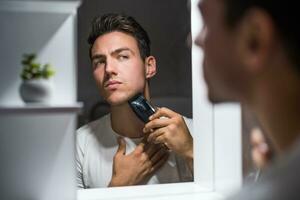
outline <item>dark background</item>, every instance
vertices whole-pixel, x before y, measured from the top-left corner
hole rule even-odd
[[[192,98],[191,51],[188,44],[191,26],[191,20],[188,1],[178,1],[166,0],[162,1],[156,0],[84,0],[78,11],[78,100],[84,103],[84,109],[78,120],[78,127],[99,117],[108,112],[108,108],[102,100],[92,76],[92,69],[88,54],[89,48],[87,41],[91,21],[96,16],[111,12],[115,12],[122,13],[133,16],[144,28],[148,33],[152,43],[151,47],[152,53],[157,59],[157,73],[155,77],[151,79],[150,88],[152,103],[158,106],[166,106],[188,117],[192,118]]]

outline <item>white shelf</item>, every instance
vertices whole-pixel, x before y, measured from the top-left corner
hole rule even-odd
[[[104,188],[88,189],[82,189],[77,191],[77,200],[103,200],[107,199],[114,200],[121,200],[119,199],[128,200],[170,200],[168,199],[177,200],[200,200],[198,199],[207,200],[224,200],[224,195],[215,192],[203,187],[193,182],[188,183],[165,184],[149,185],[134,186],[120,187]]]
[[[0,11],[5,11],[26,12],[37,12],[50,13],[71,14],[76,14],[77,10],[81,3],[81,1],[26,1],[6,0],[4,1],[0,1]]]
[[[65,113],[80,112],[83,105],[81,102],[77,102],[72,105],[48,105],[35,103],[20,105],[0,105],[0,114],[27,114],[34,113],[32,114],[39,113]]]

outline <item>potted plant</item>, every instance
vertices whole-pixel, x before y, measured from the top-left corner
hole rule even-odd
[[[36,54],[24,54],[22,62],[23,67],[22,71],[20,75],[22,82],[20,86],[20,95],[24,102],[32,102],[47,103],[51,101],[53,91],[53,87],[52,83],[50,79],[55,73],[55,72],[49,63],[42,65],[36,61]]]

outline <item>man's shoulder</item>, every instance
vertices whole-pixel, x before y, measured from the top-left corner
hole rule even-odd
[[[104,129],[105,126],[110,119],[109,114],[106,115],[98,119],[88,123],[89,124],[86,124],[77,129],[76,134],[77,132],[77,137],[82,137],[86,136],[90,134],[94,134],[96,130],[99,130]]]
[[[300,167],[300,143],[298,142],[294,148],[283,157],[279,158],[262,176],[258,182],[250,184],[246,186],[238,193],[227,199],[230,200],[237,200],[241,199],[246,200],[250,200],[254,199],[259,200],[281,200],[283,199],[296,200],[300,199],[300,195],[299,191],[300,185],[300,179],[296,174]]]

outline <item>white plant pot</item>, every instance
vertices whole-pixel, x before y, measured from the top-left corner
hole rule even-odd
[[[31,80],[25,80],[21,83],[20,88],[20,95],[24,102],[29,103],[50,103],[52,99],[53,94],[53,90],[54,90],[52,81],[49,79],[35,79]]]

